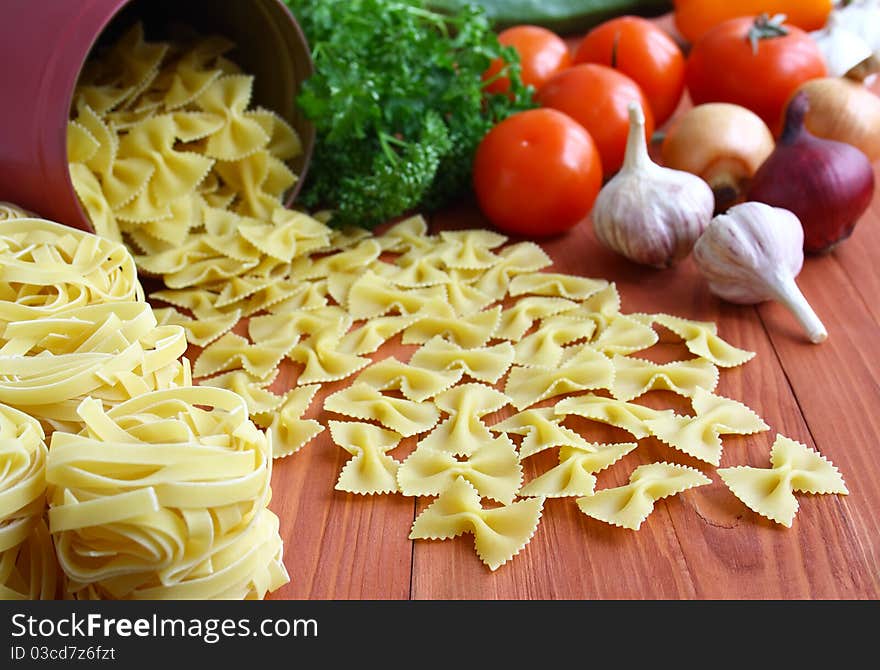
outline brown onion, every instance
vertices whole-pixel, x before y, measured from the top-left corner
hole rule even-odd
[[[786,111],[785,128],[775,149],[755,174],[748,191],[748,199],[790,210],[800,219],[804,230],[804,250],[813,253],[827,251],[850,235],[859,219],[871,202],[874,189],[874,173],[869,160],[863,152],[850,144],[816,137],[804,127],[804,118],[809,106],[807,94],[800,92],[792,98]]]
[[[805,126],[810,132],[819,137],[849,143],[863,151],[871,162],[880,159],[880,98],[862,84],[842,78],[819,78],[804,83],[799,90],[806,92],[809,102],[809,109],[805,117]]]

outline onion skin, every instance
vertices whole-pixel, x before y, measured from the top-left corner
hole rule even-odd
[[[704,179],[712,188],[716,202],[715,212],[720,213],[742,199],[752,177],[756,171],[773,151],[775,144],[772,133],[761,118],[746,108],[728,103],[708,103],[694,107],[672,121],[664,139],[661,150],[663,166],[690,172]]]
[[[873,169],[867,156],[851,144],[815,137],[804,126],[804,120],[809,104],[806,94],[801,92],[793,96],[786,113],[786,125],[777,147],[755,174],[748,191],[748,199],[764,203],[791,211],[799,218],[804,230],[804,251],[811,253],[820,253],[828,251],[851,235],[858,220],[871,203],[875,186]]]
[[[880,97],[859,83],[840,78],[820,78],[805,83],[799,89],[807,94],[809,102],[809,109],[805,117],[805,127],[818,137],[849,143],[863,151],[872,163],[880,158]]]

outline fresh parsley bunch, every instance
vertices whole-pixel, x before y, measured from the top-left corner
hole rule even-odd
[[[417,207],[430,211],[463,194],[469,188],[474,151],[489,128],[514,112],[533,107],[531,90],[521,82],[517,52],[499,44],[482,9],[474,4],[451,16],[430,11],[419,0],[286,0],[309,40],[316,73],[305,82],[297,103],[315,125],[317,133],[315,149],[300,201],[310,208],[325,207],[334,210],[333,225],[357,225],[370,228]],[[496,56],[509,62],[504,72],[511,80],[510,95],[486,94],[481,76]]]

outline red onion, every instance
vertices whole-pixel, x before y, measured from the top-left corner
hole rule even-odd
[[[804,230],[804,250],[813,253],[827,251],[850,235],[860,217],[871,203],[874,189],[874,173],[869,160],[863,152],[850,144],[816,137],[804,128],[804,118],[809,106],[807,95],[800,91],[790,102],[786,112],[785,127],[776,147],[755,174],[747,195],[748,199],[790,210],[800,219]]]

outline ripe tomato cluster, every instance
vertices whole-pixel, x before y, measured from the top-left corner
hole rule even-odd
[[[647,137],[673,114],[683,94],[685,62],[680,48],[668,34],[645,18],[625,16],[608,21],[586,34],[573,51],[563,39],[546,29],[534,26],[516,26],[498,34],[501,42],[514,48],[519,55],[523,80],[535,88],[535,100],[541,108],[513,116],[493,127],[477,150],[474,167],[474,187],[481,209],[493,224],[507,232],[532,237],[551,236],[572,228],[587,217],[604,179],[616,173],[623,161],[628,130],[628,103],[638,100],[645,112]],[[501,62],[494,62],[484,76],[489,91],[503,92],[509,84],[504,77]]]
[[[783,111],[793,92],[805,81],[827,74],[822,53],[804,30],[776,19],[755,15],[736,18],[704,18],[700,33],[687,58],[674,38],[654,22],[635,16],[619,16],[595,27],[579,40],[567,42],[549,30],[534,26],[517,26],[501,32],[498,40],[518,51],[523,81],[534,87],[539,109],[517,114],[493,127],[477,150],[474,166],[474,188],[480,208],[492,223],[506,232],[531,237],[553,236],[573,227],[588,217],[603,182],[621,169],[629,126],[628,103],[638,101],[645,112],[647,138],[675,114],[687,89],[693,104],[728,102],[753,110],[776,134],[780,130]],[[488,91],[503,92],[508,85],[501,62],[494,62],[484,76]]]

